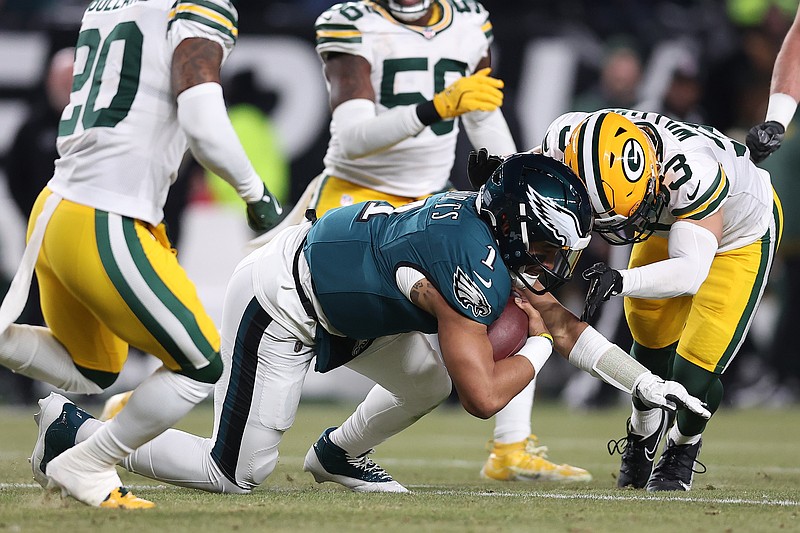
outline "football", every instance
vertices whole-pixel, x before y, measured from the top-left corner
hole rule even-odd
[[[528,337],[528,318],[524,311],[514,303],[515,294],[511,294],[503,311],[498,319],[488,326],[488,336],[493,349],[493,356],[495,361],[499,361],[517,353],[525,343]]]

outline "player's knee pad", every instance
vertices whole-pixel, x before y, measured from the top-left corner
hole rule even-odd
[[[170,371],[162,366],[163,377],[170,382],[172,388],[178,392],[182,398],[191,403],[198,403],[208,397],[213,390],[215,384],[197,380],[184,374]]]
[[[256,451],[251,458],[253,462],[250,470],[244,481],[244,487],[251,490],[263,483],[266,479],[274,470],[277,464],[278,458],[278,452],[277,447],[272,447],[267,449]]]

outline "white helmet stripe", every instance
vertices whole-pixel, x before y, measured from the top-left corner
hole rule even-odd
[[[523,242],[527,251],[530,247],[529,234],[527,226],[526,208],[526,204],[522,203],[519,203],[519,212],[521,219],[521,234]]]

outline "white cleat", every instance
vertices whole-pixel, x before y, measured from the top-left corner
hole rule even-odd
[[[47,489],[48,481],[46,471],[48,463],[66,450],[74,446],[78,428],[88,419],[93,417],[85,411],[79,408],[65,397],[56,393],[52,393],[39,401],[40,411],[34,415],[34,419],[38,426],[38,433],[37,440],[30,459],[34,479],[43,487]]]

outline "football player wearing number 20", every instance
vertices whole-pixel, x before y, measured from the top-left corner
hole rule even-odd
[[[632,354],[655,374],[683,384],[689,393],[706,402],[713,413],[724,395],[719,377],[732,362],[748,330],[762,296],[781,234],[782,210],[768,173],[752,164],[748,148],[712,128],[679,122],[655,113],[626,110],[605,110],[592,113],[565,113],[550,125],[540,151],[567,163],[586,184],[595,214],[595,229],[612,244],[634,243],[628,269],[616,271],[599,262],[582,274],[591,281],[583,316],[592,315],[603,302],[613,296],[625,296],[625,314],[634,339]],[[652,410],[634,398],[631,418],[622,455],[618,485],[657,491],[690,489],[694,473],[705,469],[697,460],[706,420],[687,410],[678,410],[676,424],[660,410]],[[652,465],[663,434],[667,434],[666,444],[657,465]]]
[[[332,112],[331,133],[323,174],[313,181],[305,196],[309,201],[300,203],[287,218],[285,224],[298,222],[307,207],[315,208],[319,217],[333,208],[368,200],[383,200],[398,206],[447,189],[453,163],[459,127],[463,126],[472,145],[500,154],[512,154],[517,149],[501,110],[503,81],[489,75],[491,66],[492,25],[487,10],[475,0],[456,2],[446,0],[347,1],[324,12],[316,21],[316,49],[323,63]],[[518,397],[496,415],[490,456],[481,471],[481,476],[498,480],[586,481],[592,478],[587,470],[549,461],[531,433],[531,415],[535,386],[535,379]],[[271,234],[255,240],[266,243]],[[340,431],[333,431],[334,442]]]
[[[115,465],[129,453],[174,424],[209,394],[222,373],[218,332],[169,243],[162,220],[165,200],[187,147],[198,160],[232,185],[245,202],[248,223],[263,232],[276,223],[281,209],[250,164],[227,117],[219,77],[220,67],[237,40],[237,12],[228,0],[161,0],[109,2],[89,1],[76,43],[73,90],[59,125],[54,175],[38,198],[30,218],[26,253],[0,313],[0,362],[14,371],[76,393],[95,394],[112,384],[123,366],[130,344],[159,358],[164,364],[135,390],[126,407],[107,425],[89,419],[85,428],[96,427],[90,437],[57,457],[44,455],[45,434],[52,423],[78,415],[74,406],[55,394],[39,402],[42,409],[35,417],[41,428],[32,459],[36,481],[94,507],[145,508],[154,506],[123,488]],[[11,324],[25,301],[34,266],[41,289],[41,304],[49,329]]]

